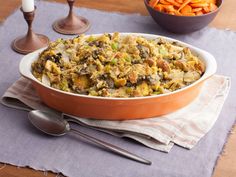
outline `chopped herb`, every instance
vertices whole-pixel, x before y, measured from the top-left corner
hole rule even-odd
[[[164,48],[160,48],[159,51],[159,53],[163,55],[167,55],[168,53]]]
[[[117,63],[117,59],[115,58],[114,57],[111,61],[111,62],[112,65],[116,65]]]
[[[130,63],[131,62],[131,58],[129,57],[125,57],[125,59],[124,57],[125,61]]]
[[[118,43],[112,43],[111,46],[113,50],[118,50]]]
[[[96,39],[92,36],[90,36],[87,40],[87,42],[91,42],[95,40]]]

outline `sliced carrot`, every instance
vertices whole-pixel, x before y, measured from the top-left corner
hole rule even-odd
[[[154,8],[157,4],[159,1],[160,0],[150,0],[149,3],[150,6]]]
[[[181,4],[185,1],[182,0],[174,0],[177,2]]]
[[[158,4],[153,8],[161,12],[164,11],[164,8],[162,4]]]
[[[174,6],[172,5],[163,5],[164,9],[168,12],[172,12],[175,11]]]
[[[174,0],[165,0],[168,2],[173,5],[177,7],[180,7],[182,5],[180,4]]]
[[[163,12],[168,13],[172,15],[185,16],[187,15],[188,16],[200,15],[208,13],[217,9],[216,0],[149,0],[149,5],[156,10]]]
[[[183,14],[176,10],[175,13],[175,15],[179,16],[183,16]]]
[[[160,3],[164,5],[172,5],[170,3],[165,0],[160,0]]]
[[[202,10],[202,8],[194,8],[193,7],[192,12],[197,12]]]
[[[209,9],[211,11],[213,11],[217,9],[217,6],[215,4],[211,3],[210,2]]]
[[[207,6],[208,7],[203,7],[203,9],[205,13],[209,13],[210,11],[209,7]]]
[[[216,4],[216,0],[205,0],[206,2]]]
[[[210,4],[206,3],[195,3],[193,4],[189,4],[194,8],[202,7],[206,7]]]
[[[198,3],[202,2],[202,0],[191,0],[191,3]]]
[[[201,11],[199,11],[195,13],[197,16],[205,14]]]
[[[185,8],[183,7],[187,5],[192,1],[190,0],[184,0],[183,4],[179,7],[178,11],[179,11],[183,8]]]
[[[180,12],[183,14],[190,13],[192,12],[192,7],[188,5],[187,5],[183,7]]]

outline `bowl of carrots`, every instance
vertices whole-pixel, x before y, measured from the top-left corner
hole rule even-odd
[[[171,32],[176,33],[183,33],[181,34],[193,32],[201,29],[205,27],[214,19],[218,12],[222,4],[222,0],[144,0],[146,7],[150,14],[157,23],[163,28]]]

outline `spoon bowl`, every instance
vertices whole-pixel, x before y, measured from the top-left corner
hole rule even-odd
[[[46,112],[36,110],[29,112],[28,117],[28,118],[33,125],[38,129],[47,134],[54,136],[61,136],[65,135],[69,130],[70,132],[70,126],[68,122],[61,117],[51,112]]]
[[[64,119],[60,116],[54,113],[50,112],[46,112],[38,110],[34,110],[29,112],[28,117],[29,121],[38,129],[43,132],[49,135],[56,136],[62,136],[66,134],[71,131],[90,141],[103,147],[110,150],[111,151],[128,158],[139,162],[147,165],[151,165],[150,161],[136,155],[121,148],[93,137],[89,135],[83,133],[70,127],[70,125],[67,120]]]

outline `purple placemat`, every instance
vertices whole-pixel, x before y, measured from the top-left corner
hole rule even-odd
[[[184,41],[211,52],[216,58],[219,66],[218,73],[232,77],[232,90],[216,123],[211,131],[191,150],[187,150],[176,145],[171,152],[167,154],[147,148],[133,141],[118,138],[102,133],[80,127],[82,131],[86,132],[96,137],[110,142],[149,159],[153,162],[152,166],[147,166],[131,161],[99,148],[71,134],[60,138],[55,138],[43,135],[33,128],[27,120],[27,113],[5,107],[0,104],[0,161],[20,166],[29,166],[38,170],[50,170],[56,172],[62,172],[64,175],[72,177],[110,176],[117,177],[149,176],[172,177],[210,177],[218,157],[226,140],[227,135],[235,120],[236,112],[236,93],[233,91],[236,86],[235,72],[236,64],[234,60],[236,48],[236,34],[233,32],[218,30],[213,28],[206,28],[200,31],[187,35],[176,35],[165,32],[158,27],[151,18],[138,15],[129,15],[110,13],[86,9],[76,9],[80,15],[87,17],[91,21],[92,26],[88,33],[98,33],[119,31],[120,32],[138,32],[158,34],[176,38]],[[19,78],[18,65],[22,56],[13,52],[10,47],[11,41],[26,31],[26,25],[23,19],[21,12],[17,11],[6,20],[4,24],[0,27],[0,92],[1,96],[9,86]],[[36,18],[34,24],[34,28],[36,32],[47,34],[53,40],[59,37],[69,37],[55,33],[51,28],[52,22],[62,16],[66,15],[67,10],[67,6],[60,4],[54,4],[41,1],[37,5]]]

